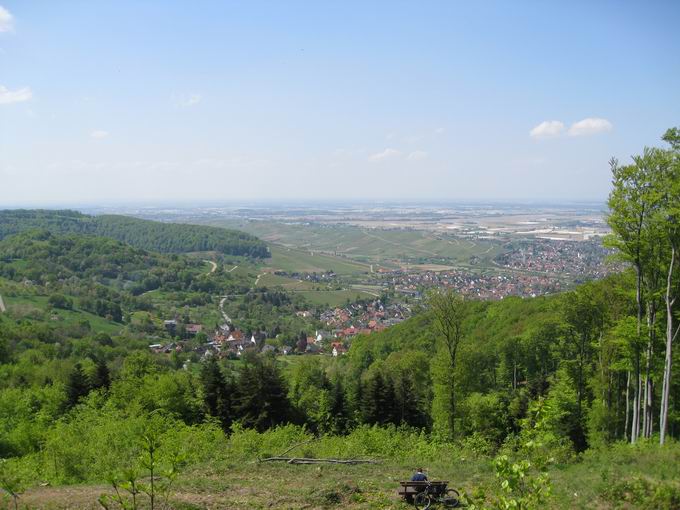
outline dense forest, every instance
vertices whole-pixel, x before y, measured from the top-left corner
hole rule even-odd
[[[130,326],[108,334],[82,322],[75,324],[52,322],[48,316],[0,314],[0,457],[5,458],[0,478],[5,487],[104,481],[134,465],[152,433],[164,447],[158,455],[173,466],[194,466],[224,455],[231,462],[253,461],[285,449],[285,442],[316,442],[305,450],[307,457],[360,455],[425,460],[489,456],[501,485],[498,491],[465,495],[470,508],[545,508],[550,498],[549,465],[568,466],[627,448],[661,443],[650,455],[679,455],[676,442],[680,432],[680,378],[673,376],[679,355],[673,344],[679,332],[677,304],[680,288],[680,132],[670,129],[664,138],[671,148],[649,149],[627,166],[612,160],[613,188],[609,200],[612,234],[607,241],[627,267],[623,272],[556,295],[528,299],[508,298],[495,302],[466,299],[452,292],[431,292],[411,319],[377,334],[355,337],[347,355],[336,357],[312,355],[277,357],[256,344],[237,360],[185,352],[151,353],[147,345],[159,331],[136,324],[132,316],[148,307],[142,294],[156,288],[168,293],[201,293],[207,297],[242,283],[229,273],[204,274],[199,261],[182,256],[156,254],[110,239],[36,229],[10,236],[0,242],[0,290],[18,295],[35,286],[54,310],[78,307]],[[608,487],[609,471],[601,471],[605,486],[599,495],[616,506],[636,500],[648,508],[679,508],[680,489],[674,481],[646,479],[615,494]],[[284,293],[253,293],[245,287],[247,297],[240,308],[244,314],[293,315],[292,299]],[[43,228],[59,219],[39,212],[35,216]],[[272,338],[277,336],[273,322],[263,317]],[[174,308],[190,315],[193,307],[185,305]],[[78,225],[78,213],[63,213]]]
[[[269,255],[266,245],[254,236],[238,231],[213,227],[163,223],[117,215],[88,216],[75,211],[63,210],[0,210],[0,239],[27,229],[38,228],[48,230],[54,233],[73,233],[88,234],[112,238],[126,243],[138,248],[163,253],[176,253],[214,251],[228,255],[264,258]]]

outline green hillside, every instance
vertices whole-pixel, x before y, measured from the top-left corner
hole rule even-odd
[[[237,231],[213,227],[164,223],[117,215],[90,216],[75,211],[63,210],[2,210],[0,214],[0,239],[9,235],[36,228],[46,229],[54,233],[75,233],[95,235],[113,238],[138,248],[163,253],[180,253],[204,251],[215,251],[223,254],[261,258],[269,255],[265,244],[252,235]]]

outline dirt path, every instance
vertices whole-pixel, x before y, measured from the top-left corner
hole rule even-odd
[[[226,295],[225,297],[222,297],[219,304],[219,308],[220,312],[224,319],[226,324],[231,324],[232,322],[231,318],[228,316],[224,310],[224,303],[225,303],[227,299]]]
[[[264,272],[260,274],[259,273],[254,284],[254,287],[258,287],[257,286],[259,282],[260,278],[266,274],[268,273]]]
[[[230,273],[232,272],[240,266],[236,265],[235,266],[228,270],[226,271]]]
[[[0,294],[0,313],[2,313],[6,311],[6,308],[2,297]]]
[[[211,268],[209,272],[205,274],[207,275],[211,274],[215,272],[217,268],[217,264],[213,261],[209,260],[202,260],[205,262],[211,264],[212,267]]]

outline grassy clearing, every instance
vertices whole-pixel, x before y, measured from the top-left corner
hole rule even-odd
[[[258,282],[258,286],[273,287],[280,287],[284,289],[293,291],[308,290],[313,290],[318,286],[312,283],[297,279],[290,278],[273,274],[274,273],[266,273],[261,276]]]
[[[56,325],[63,326],[74,326],[83,321],[88,321],[93,331],[102,332],[112,335],[118,333],[123,327],[121,324],[109,321],[104,318],[86,311],[75,309],[71,310],[53,309],[48,305],[48,296],[42,296],[28,295],[20,296],[10,296],[2,295],[7,309],[7,314],[29,318],[36,312],[46,314],[49,312],[49,317]]]
[[[317,291],[301,291],[298,293],[307,299],[310,303],[320,305],[326,305],[333,307],[343,305],[348,301],[355,301],[359,299],[370,299],[375,297],[373,294],[357,290],[334,290],[326,291],[321,290]]]
[[[314,466],[242,462],[226,459],[199,466],[182,474],[171,507],[179,509],[262,509],[267,508],[352,509],[400,509],[413,508],[399,499],[396,493],[399,480],[407,479],[415,469],[417,460],[386,461],[379,465],[359,465],[355,466],[327,465]],[[664,450],[657,448],[637,448],[623,445],[613,449],[593,453],[574,463],[554,467],[550,473],[553,484],[553,499],[547,508],[570,509],[650,508],[648,504],[632,504],[634,488],[642,479],[653,485],[680,489],[680,449],[676,444]],[[448,480],[450,486],[467,493],[492,492],[497,485],[489,457],[457,457],[449,461],[425,462],[424,466],[431,479]],[[103,485],[52,488],[48,487],[30,489],[21,499],[22,504],[31,508],[74,509],[95,509],[97,496],[110,489]],[[661,503],[657,508],[678,508]]]

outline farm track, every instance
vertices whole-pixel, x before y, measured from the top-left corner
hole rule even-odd
[[[202,260],[205,262],[209,264],[211,264],[211,268],[206,275],[209,275],[215,272],[217,268],[217,264],[213,261],[209,260]]]

